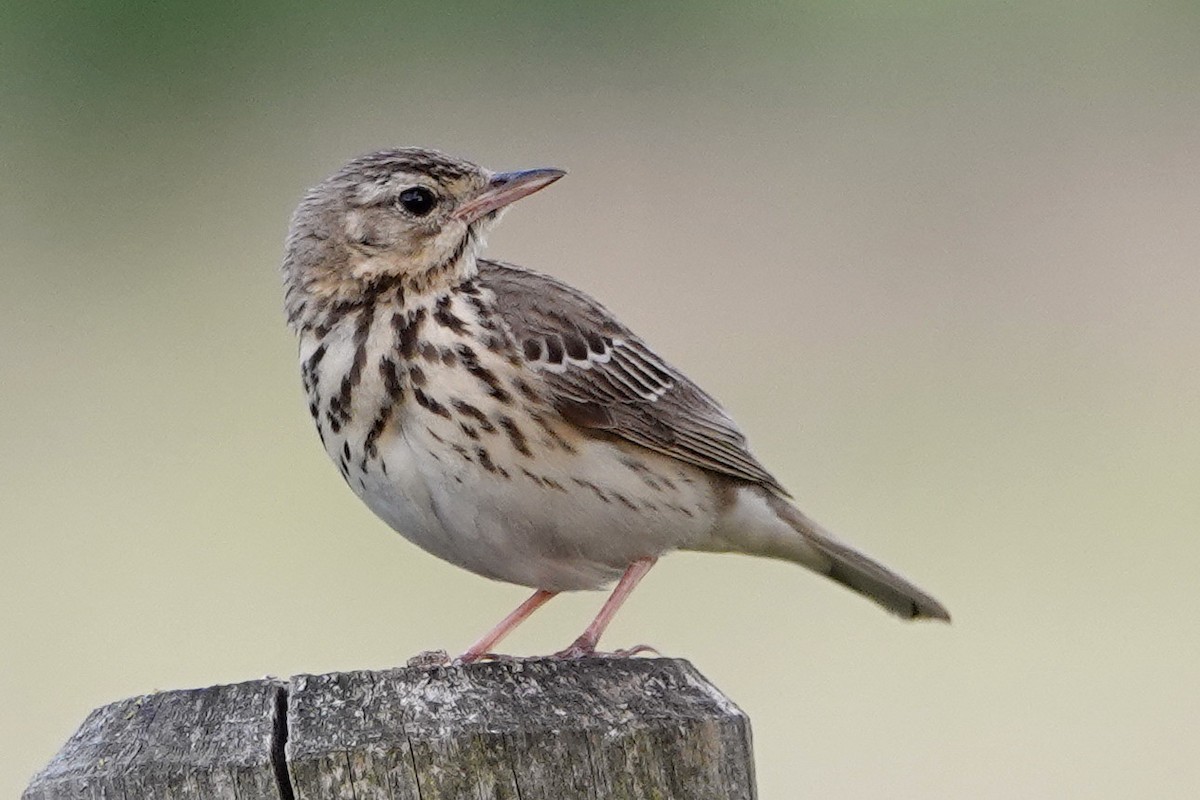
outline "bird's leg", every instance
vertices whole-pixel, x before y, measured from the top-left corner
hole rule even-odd
[[[627,569],[597,615],[584,632],[566,649],[554,654],[554,658],[578,658],[594,655],[599,640],[619,609],[638,584],[655,564],[658,558],[648,557],[633,562]],[[654,650],[643,645],[616,655],[629,655],[644,650]]]
[[[492,649],[507,635],[534,612],[558,593],[546,590],[538,590],[498,624],[477,641],[460,656],[456,659],[456,663],[470,663],[492,655]]]

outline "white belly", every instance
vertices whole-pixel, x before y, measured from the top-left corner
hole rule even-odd
[[[634,560],[701,541],[710,531],[712,500],[707,482],[697,480],[682,470],[672,471],[674,489],[654,488],[643,479],[642,472],[623,463],[626,454],[606,442],[582,440],[574,454],[549,452],[538,458],[525,457],[493,438],[481,440],[494,470],[483,469],[473,449],[464,457],[422,430],[408,430],[381,447],[381,462],[388,470],[368,470],[359,483],[352,471],[350,483],[367,505],[394,529],[431,553],[481,575],[527,586],[552,590],[597,588],[615,579]],[[652,455],[638,459],[644,465],[659,458]]]

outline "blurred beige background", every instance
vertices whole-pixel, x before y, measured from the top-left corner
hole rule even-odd
[[[729,406],[760,455],[811,514],[932,590],[955,614],[954,626],[904,625],[837,587],[788,565],[735,557],[677,555],[660,564],[616,621],[606,645],[649,642],[692,661],[752,715],[762,797],[1193,797],[1200,782],[1200,628],[1196,619],[1200,464],[1200,10],[1185,2],[691,4],[690,11],[544,2],[519,7],[389,4],[293,9],[291,4],[6,4],[0,44],[0,386],[0,698],[0,794],[13,797],[94,706],[130,694],[289,673],[394,666],[422,648],[460,649],[524,597],[526,590],[487,582],[434,560],[391,533],[352,496],[322,452],[304,408],[276,272],[288,216],[302,191],[355,153],[393,144],[430,144],[498,168],[561,166],[571,176],[510,213],[489,253],[551,272],[594,293]],[[602,602],[598,593],[555,602],[513,637],[513,652],[547,652],[567,644]]]

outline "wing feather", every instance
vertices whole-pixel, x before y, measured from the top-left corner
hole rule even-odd
[[[556,407],[575,424],[607,432],[647,448],[712,471],[756,483],[784,496],[788,493],[749,451],[744,435],[716,401],[658,355],[593,298],[549,276],[503,263],[480,259],[479,282],[495,294],[498,309],[516,341],[529,366],[539,371]]]

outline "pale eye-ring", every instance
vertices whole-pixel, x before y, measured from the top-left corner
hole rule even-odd
[[[412,187],[401,192],[398,197],[398,202],[403,209],[414,216],[421,217],[428,215],[437,204],[437,196],[430,190],[423,187]]]

